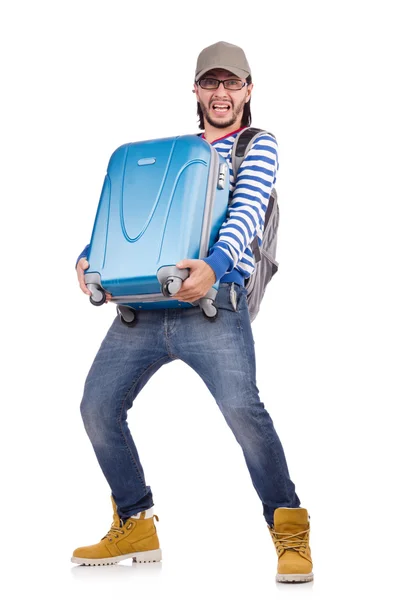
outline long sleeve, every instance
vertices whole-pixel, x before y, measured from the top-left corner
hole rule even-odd
[[[272,189],[275,183],[279,166],[278,159],[278,146],[275,138],[268,134],[258,137],[242,163],[236,177],[235,186],[225,222],[221,226],[217,242],[213,245],[204,261],[212,267],[218,280],[225,274],[231,272],[239,263],[239,268],[249,276],[249,267],[254,268],[254,258],[250,264],[244,255],[247,248],[258,234],[261,238],[261,231],[264,224],[265,214]],[[249,255],[253,256],[250,248]]]

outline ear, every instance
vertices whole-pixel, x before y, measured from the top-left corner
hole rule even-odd
[[[251,95],[254,84],[252,83],[247,86],[247,96],[245,102],[246,103],[251,99]]]
[[[199,89],[197,84],[195,82],[193,88],[192,92],[195,93],[197,101],[199,101],[198,90]]]

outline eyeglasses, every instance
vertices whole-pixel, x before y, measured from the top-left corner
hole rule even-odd
[[[213,78],[204,78],[198,81],[201,88],[208,90],[216,90],[222,82],[226,90],[234,91],[241,90],[248,83],[242,81],[238,79],[234,79],[220,80]]]

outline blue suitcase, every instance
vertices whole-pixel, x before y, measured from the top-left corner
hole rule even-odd
[[[208,257],[208,251],[217,240],[220,228],[227,215],[229,192],[229,171],[227,163],[209,143],[196,135],[185,135],[175,137],[124,144],[111,155],[104,182],[93,229],[88,257],[89,267],[85,273],[85,281],[92,294],[89,300],[96,306],[105,302],[105,290],[111,294],[125,323],[132,325],[136,320],[136,310],[188,307],[199,304],[208,319],[216,318],[217,309],[213,304],[219,285],[219,279],[203,298],[193,303],[182,302],[172,298],[189,274],[189,269],[178,269],[175,264],[184,258],[198,259]]]

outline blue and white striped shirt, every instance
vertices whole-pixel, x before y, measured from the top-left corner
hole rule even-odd
[[[207,257],[203,259],[215,272],[216,280],[221,282],[232,281],[244,285],[244,280],[250,276],[255,270],[255,260],[250,245],[257,235],[259,247],[262,243],[262,231],[264,223],[265,214],[272,189],[276,182],[277,172],[279,167],[278,158],[278,146],[275,138],[269,134],[264,134],[259,136],[242,162],[235,182],[232,169],[231,154],[234,141],[241,128],[222,138],[216,140],[211,144],[227,161],[229,166],[230,180],[229,196],[230,200],[226,218],[220,229],[216,243],[210,249]],[[76,263],[83,257],[87,257],[89,249],[88,244],[79,256]]]
[[[231,156],[232,146],[240,129],[224,137],[216,140],[211,144],[229,164],[230,180],[230,202],[226,219],[221,227],[217,241],[210,250],[208,257],[203,259],[211,266],[220,282],[233,281],[244,285],[244,279],[248,278],[255,270],[255,260],[250,245],[257,235],[259,248],[262,244],[262,233],[265,215],[272,189],[275,185],[279,166],[278,157],[278,146],[275,138],[269,134],[263,134],[258,137],[242,162],[235,182],[233,174]]]

